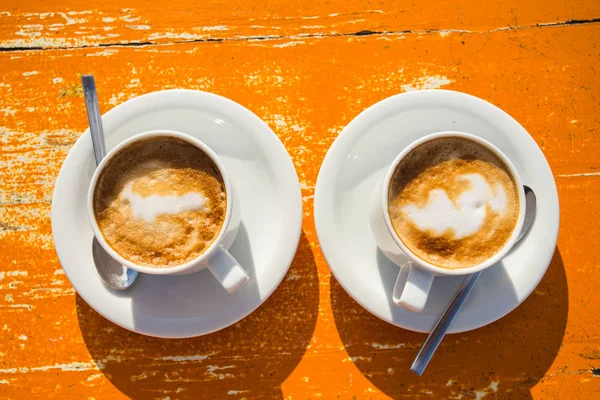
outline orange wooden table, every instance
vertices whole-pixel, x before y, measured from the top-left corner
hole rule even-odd
[[[600,399],[600,207],[600,2],[596,0],[380,1],[334,0],[318,2],[216,0],[159,2],[106,0],[95,4],[81,0],[4,0],[0,5],[0,390],[1,398],[163,399],[208,398],[378,399],[383,398],[467,399],[471,398]],[[80,80],[82,72],[96,75],[103,112],[142,93],[171,88],[200,89],[224,95],[251,109],[271,126],[288,149],[301,179],[304,204],[303,233],[295,260],[282,285],[260,309],[236,325],[215,334],[189,340],[161,340],[133,334],[103,319],[78,296],[64,275],[53,248],[49,215],[54,182],[66,154],[87,124]],[[387,325],[357,305],[331,276],[315,234],[312,209],[315,180],[326,151],[344,126],[364,108],[390,95],[422,88],[446,88],[470,93],[500,106],[523,124],[543,150],[555,174],[561,203],[561,228],[554,258],[543,281],[523,305],[500,321],[475,331],[447,337],[422,378],[410,373],[409,366],[426,336]]]

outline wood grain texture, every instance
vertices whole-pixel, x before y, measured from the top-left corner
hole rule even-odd
[[[245,3],[238,0],[176,1],[170,3],[133,1],[126,4],[118,0],[109,0],[93,5],[83,0],[58,0],[51,3],[41,0],[34,0],[21,3],[11,1],[0,10],[0,48],[58,48],[199,41],[244,40],[261,40],[285,37],[300,39],[310,37],[327,37],[359,33],[366,34],[374,32],[401,33],[416,31],[433,32],[453,30],[464,32],[481,32],[506,29],[520,29],[540,25],[561,25],[600,18],[597,0],[546,1],[542,0],[490,0],[481,5],[453,0],[425,1],[410,0],[372,1],[361,0],[313,2],[292,2],[285,0],[262,0]]]
[[[600,148],[598,137],[600,106],[600,21],[600,4],[596,1],[495,1],[469,5],[449,0],[438,2],[252,2],[175,2],[169,7],[111,1],[91,7],[88,2],[62,0],[54,3],[9,1],[0,7],[0,198],[0,398],[132,398],[141,399],[230,398],[357,399],[410,398],[595,399],[600,397],[600,263],[596,228],[600,221]],[[103,112],[130,98],[152,91],[174,88],[206,90],[228,97],[251,109],[273,128],[290,153],[302,184],[304,210],[303,233],[296,258],[284,282],[260,309],[229,329],[204,337],[186,340],[163,340],[144,337],[124,330],[103,319],[75,294],[54,254],[49,217],[53,184],[66,154],[87,125],[79,77],[83,73],[95,74]],[[316,238],[312,211],[315,180],[326,152],[343,127],[364,108],[391,95],[424,88],[453,89],[476,95],[506,110],[528,130],[544,152],[556,177],[561,205],[561,226],[558,245],[547,275],[523,305],[503,319],[476,331],[447,337],[423,378],[417,378],[407,370],[426,336],[399,329],[378,320],[355,303],[332,278]]]

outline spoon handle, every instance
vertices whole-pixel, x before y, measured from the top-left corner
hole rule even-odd
[[[106,155],[106,151],[104,139],[104,135],[100,113],[95,82],[93,75],[82,75],[81,79],[84,95],[88,119],[92,140],[93,148],[96,164],[99,165],[101,161]],[[96,264],[96,268],[103,282],[109,287],[115,290],[124,290],[129,288],[134,283],[139,273],[122,265],[115,271]]]
[[[481,273],[481,271],[469,275],[465,278],[451,302],[445,311],[436,323],[431,332],[418,353],[411,367],[411,371],[420,376],[423,372],[443,339],[448,329],[454,320],[463,304],[469,295]]]
[[[95,81],[93,75],[83,75],[81,78],[90,129],[96,164],[97,166],[106,154],[103,129],[101,120]]]

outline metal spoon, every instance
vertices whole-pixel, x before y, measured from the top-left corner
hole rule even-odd
[[[98,274],[106,285],[115,290],[124,290],[130,287],[134,283],[139,273],[115,262],[94,240],[93,249],[94,257],[94,261]],[[97,166],[106,154],[103,130],[100,114],[96,89],[95,82],[93,75],[83,75],[81,77],[90,130],[96,164]],[[108,261],[100,262],[100,260],[112,260],[113,262]]]
[[[472,290],[482,271],[469,275],[465,278],[454,297],[440,318],[436,323],[417,355],[411,367],[411,371],[421,376],[432,357],[458,313],[460,309]],[[524,222],[523,226],[516,242],[521,240],[530,229],[535,218],[536,210],[536,197],[534,192],[529,187],[524,186],[526,201],[526,208]]]

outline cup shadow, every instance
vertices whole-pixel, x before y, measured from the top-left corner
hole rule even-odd
[[[543,279],[526,301],[505,317],[487,326],[468,332],[448,335],[443,342],[421,378],[410,371],[410,366],[427,336],[396,327],[381,320],[364,309],[352,299],[332,276],[331,281],[331,302],[336,325],[347,352],[361,373],[379,389],[392,398],[427,396],[433,398],[477,398],[489,394],[500,398],[531,399],[531,388],[542,379],[556,357],[565,334],[568,312],[568,291],[565,270],[560,251],[556,248],[552,261]]]
[[[277,289],[264,304],[251,314],[237,323],[220,331],[200,337],[185,339],[163,339],[145,336],[124,329],[103,318],[77,294],[76,301],[78,319],[84,341],[93,359],[108,380],[124,394],[134,399],[146,399],[167,397],[181,399],[226,398],[232,396],[282,398],[281,384],[297,366],[310,343],[318,315],[319,291],[316,263],[308,241],[303,233],[294,259],[288,273]],[[243,244],[231,249],[234,255],[244,259],[243,251],[250,251]],[[206,270],[190,276],[192,284]],[[258,290],[255,278],[253,286],[246,289],[253,291]],[[252,276],[255,272],[253,266],[249,266],[248,273]],[[137,299],[133,297],[134,313]]]

